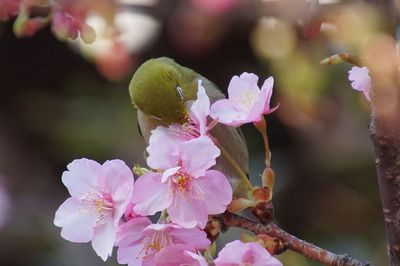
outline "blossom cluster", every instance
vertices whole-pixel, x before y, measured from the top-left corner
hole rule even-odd
[[[14,31],[16,35],[22,37],[27,36],[31,36],[41,29],[49,23],[53,32],[58,38],[63,39],[68,38],[75,39],[79,37],[87,43],[91,43],[95,40],[96,34],[93,28],[86,23],[87,17],[94,4],[90,1],[74,0],[0,0],[0,21],[5,21],[13,17],[17,17],[14,24]]]
[[[244,73],[233,78],[228,87],[229,99],[218,100],[212,106],[200,79],[198,83],[197,99],[186,103],[187,109],[185,124],[172,124],[167,127],[159,126],[153,130],[149,140],[147,164],[150,169],[142,170],[135,182],[132,172],[126,164],[120,160],[107,161],[102,165],[92,160],[86,159],[75,160],[67,166],[68,170],[63,173],[62,180],[71,195],[57,210],[54,221],[55,226],[62,227],[61,236],[67,240],[80,243],[91,241],[93,249],[105,261],[112,253],[114,246],[118,246],[117,257],[119,264],[138,265],[194,265],[209,265],[203,254],[211,244],[204,230],[208,221],[208,216],[225,212],[232,199],[232,189],[228,180],[223,172],[212,169],[221,153],[210,131],[218,122],[236,127],[249,122],[256,123],[261,120],[263,115],[273,111],[269,104],[272,93],[273,78],[267,79],[261,89],[257,86],[258,78],[255,74]],[[265,248],[254,242],[246,243],[234,241],[221,250],[214,264],[218,266],[235,265],[250,265],[281,266],[280,262],[271,256]],[[158,223],[153,223],[148,217],[161,212]]]

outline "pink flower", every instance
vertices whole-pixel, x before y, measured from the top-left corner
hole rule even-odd
[[[238,266],[242,265],[255,266],[282,266],[282,263],[270,255],[268,251],[260,245],[254,242],[244,243],[238,240],[229,243],[219,252],[218,257],[215,261],[215,266]]]
[[[102,166],[93,160],[85,159],[79,160],[75,160],[67,166],[68,170],[63,173],[62,180],[71,195],[59,208],[55,215],[54,224],[59,227],[62,227],[61,236],[65,239],[72,242],[82,243],[92,241],[92,246],[98,255],[105,261],[111,254],[115,242],[117,226],[131,199],[134,182],[132,173],[125,163],[119,160],[106,161]]]
[[[160,266],[174,266],[178,265],[183,266],[208,266],[208,264],[204,258],[204,257],[194,252],[188,250],[192,250],[186,245],[175,245],[173,246],[165,247],[159,254],[155,259],[155,265]]]
[[[219,119],[219,122],[231,126],[239,126],[246,123],[261,121],[263,115],[273,112],[277,107],[270,109],[270,101],[273,90],[273,77],[266,79],[260,91],[258,84],[258,77],[254,74],[245,72],[239,76],[241,77],[235,76],[231,79],[228,89],[229,99],[224,99],[216,101],[211,107],[211,117],[215,119]]]
[[[198,82],[198,86],[197,101],[188,101],[187,106],[190,111],[188,115],[187,121],[184,125],[174,124],[170,125],[168,128],[160,126],[153,130],[149,141],[149,145],[146,149],[149,155],[147,161],[148,166],[154,169],[166,169],[176,165],[176,163],[179,159],[179,146],[184,142],[204,136],[208,136],[207,133],[215,123],[211,123],[207,126],[207,118],[210,112],[210,101],[206,93],[204,88],[201,84],[201,79]],[[215,160],[209,163],[215,164]],[[215,156],[219,157],[219,153]]]
[[[21,0],[0,0],[0,21],[6,21],[12,17],[17,15],[19,11]]]
[[[208,137],[202,137],[177,144],[176,149],[169,147],[176,144],[170,142],[166,142],[161,138],[153,139],[154,135],[150,136],[150,142],[153,142],[154,147],[158,147],[160,152],[152,155],[151,167],[161,171],[148,173],[140,177],[137,181],[133,195],[134,211],[141,215],[152,215],[159,211],[166,209],[172,221],[186,228],[197,226],[204,228],[207,222],[208,214],[218,214],[225,211],[232,198],[232,190],[226,176],[220,172],[215,170],[208,170],[211,166],[215,165],[215,160],[220,154],[219,150]]]
[[[81,2],[77,0],[57,0],[53,7],[52,22],[51,28],[54,33],[58,38],[63,39],[69,38],[76,39],[79,35],[85,43],[93,43],[96,37],[96,34],[93,28],[86,23],[86,19],[89,12],[89,7],[85,2]]]
[[[155,265],[162,265],[162,261],[172,254],[181,257],[186,250],[193,251],[205,249],[210,243],[204,232],[197,228],[188,229],[172,224],[152,224],[148,218],[137,218],[129,221],[118,228],[117,237],[118,254],[117,259],[120,264],[127,264],[130,266],[137,266],[144,265],[148,266]]]
[[[168,147],[174,147],[178,143],[196,138],[207,135],[207,132],[217,123],[211,122],[208,126],[207,122],[207,118],[210,113],[210,101],[208,97],[202,84],[201,80],[198,80],[198,86],[197,99],[194,101],[189,101],[186,103],[188,111],[187,121],[183,125],[175,124],[170,125],[168,128],[164,127],[160,127],[156,128],[154,132],[152,132],[153,135],[157,135],[157,137],[153,137],[153,143],[150,139],[149,148],[148,146],[147,150],[150,156],[150,162],[149,166],[152,167],[151,164],[152,159],[150,155],[160,148],[153,145],[155,139],[156,139],[163,138],[163,142],[169,142],[172,144]]]
[[[351,68],[352,69],[348,72],[349,74],[348,79],[353,82],[351,84],[352,88],[358,91],[362,91],[366,99],[370,102],[371,100],[370,94],[371,92],[371,78],[369,75],[369,71],[367,67],[359,67],[355,66]]]

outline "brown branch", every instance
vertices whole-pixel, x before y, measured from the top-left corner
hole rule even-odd
[[[372,141],[374,145],[379,186],[382,205],[389,245],[388,250],[390,261],[390,265],[395,266],[400,266],[400,91],[394,87],[388,89],[383,86],[379,86],[379,90],[376,89],[373,101],[373,112],[370,127],[370,133]]]
[[[251,231],[256,234],[265,234],[278,239],[284,243],[288,248],[309,258],[328,266],[373,266],[369,263],[359,261],[347,255],[338,255],[309,243],[289,234],[280,228],[275,223],[264,224],[257,222],[230,212],[226,212],[223,214],[213,217],[214,221],[218,220],[222,228],[239,227]]]

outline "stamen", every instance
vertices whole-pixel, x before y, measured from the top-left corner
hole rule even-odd
[[[92,187],[90,191],[82,194],[81,207],[79,210],[80,212],[93,213],[97,214],[96,224],[102,224],[106,222],[108,218],[112,217],[114,213],[114,203],[111,196],[105,192],[99,187]]]

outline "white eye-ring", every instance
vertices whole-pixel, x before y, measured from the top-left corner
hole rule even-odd
[[[177,91],[180,97],[182,102],[184,101],[184,96],[182,88],[178,86],[177,89]]]

